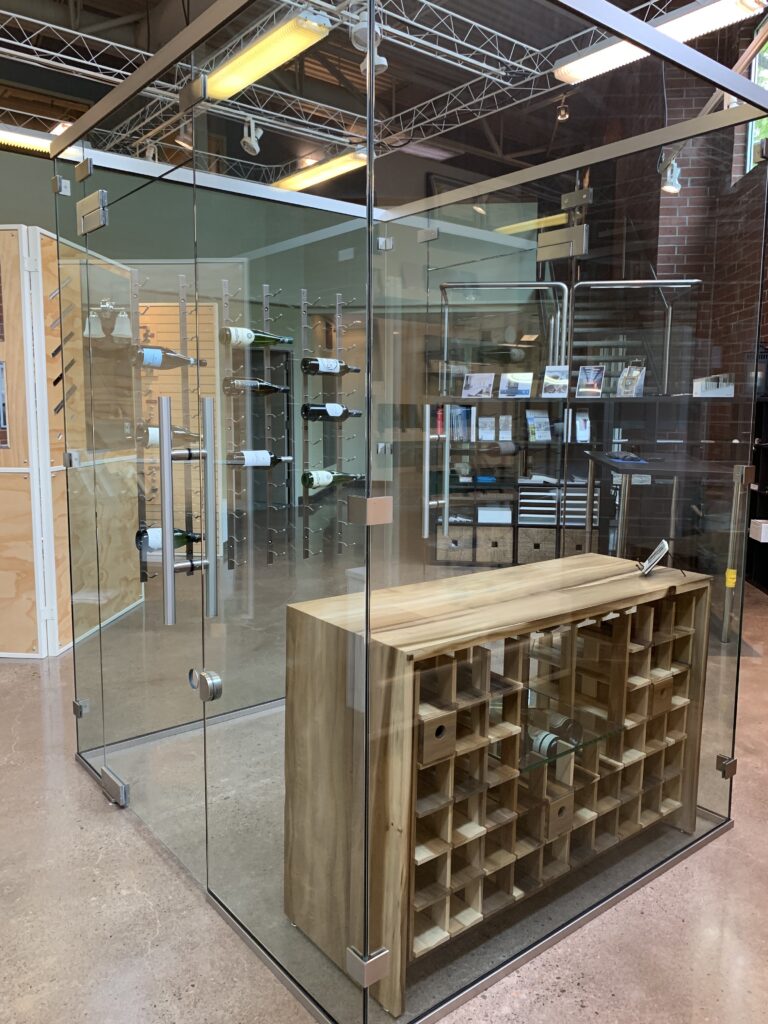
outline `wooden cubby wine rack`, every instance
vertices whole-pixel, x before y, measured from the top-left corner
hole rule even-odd
[[[388,948],[393,956],[389,975],[373,988],[374,997],[395,1017],[403,1011],[407,965],[518,903],[607,850],[664,820],[689,833],[695,828],[702,704],[709,620],[710,578],[662,568],[643,578],[633,562],[590,554],[375,592],[370,597],[368,722],[360,721],[359,702],[349,696],[359,691],[362,600],[355,594],[289,608],[286,744],[286,909],[291,919],[340,965],[362,922],[360,824],[361,728],[369,732],[369,949]],[[311,824],[332,818],[339,827],[326,837]],[[302,644],[311,640],[312,659],[305,664]]]

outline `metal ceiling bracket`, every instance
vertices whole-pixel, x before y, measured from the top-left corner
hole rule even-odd
[[[207,77],[204,75],[200,75],[184,86],[179,93],[179,110],[183,113],[191,109],[198,103],[207,99]]]
[[[390,949],[384,948],[380,949],[366,957],[352,947],[347,947],[346,954],[346,966],[347,974],[363,989],[368,988],[388,975],[390,967],[391,957]]]
[[[561,210],[566,211],[587,206],[592,204],[594,197],[594,193],[592,188],[586,188],[561,195]]]
[[[716,770],[721,774],[724,779],[728,780],[734,777],[737,771],[737,766],[738,762],[736,758],[729,755],[719,754],[716,757]]]
[[[555,5],[646,50],[719,88],[727,95],[731,95],[768,113],[768,91],[738,73],[701,53],[692,47],[677,41],[661,32],[652,25],[622,10],[607,0],[552,0]]]
[[[78,182],[83,182],[93,174],[93,162],[91,158],[86,158],[76,164],[74,169],[75,179]]]

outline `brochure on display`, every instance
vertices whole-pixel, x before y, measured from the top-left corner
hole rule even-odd
[[[616,393],[617,397],[628,398],[634,398],[643,396],[644,385],[646,370],[645,366],[635,365],[630,365],[623,368],[618,379]]]
[[[579,370],[576,391],[576,398],[596,398],[602,395],[605,373],[605,365],[596,365],[594,366],[582,366]]]
[[[510,372],[501,374],[498,397],[500,398],[530,398],[533,384],[533,372]]]
[[[569,369],[567,365],[548,365],[545,370],[542,391],[542,397],[551,398],[567,398],[568,394],[569,376]]]

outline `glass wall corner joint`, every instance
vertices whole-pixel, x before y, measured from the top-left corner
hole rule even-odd
[[[90,701],[86,698],[81,698],[79,699],[74,699],[72,703],[72,713],[77,718],[81,718],[90,712]]]
[[[361,988],[366,989],[384,978],[389,974],[391,959],[391,951],[387,948],[382,948],[365,957],[352,947],[346,947],[346,972]]]
[[[737,771],[738,762],[737,758],[723,754],[716,755],[716,770],[721,774],[724,779],[729,780],[733,778]]]

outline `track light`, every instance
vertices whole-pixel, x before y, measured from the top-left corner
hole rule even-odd
[[[661,190],[664,193],[675,195],[680,194],[682,187],[680,177],[680,168],[676,160],[672,160],[664,169]]]
[[[257,126],[253,119],[249,119],[244,125],[243,136],[240,143],[243,150],[249,155],[255,157],[259,155],[260,151],[260,141],[264,133],[263,129]]]
[[[307,10],[291,16],[260,36],[206,77],[206,96],[215,100],[226,100],[288,62],[326,37],[331,29],[330,19],[325,15]]]
[[[741,21],[749,19],[765,10],[768,0],[696,0],[672,13],[650,21],[650,25],[669,37],[681,42],[686,42]],[[570,84],[576,84],[634,62],[649,55],[647,51],[632,43],[622,40],[610,40],[598,44],[559,62],[553,69],[554,76],[560,81]]]
[[[374,71],[375,75],[380,75],[385,73],[388,69],[388,62],[386,58],[376,50],[374,53]],[[361,63],[360,68],[363,75],[367,77],[368,69],[368,56],[367,54]]]
[[[346,153],[328,160],[322,161],[299,171],[275,183],[276,187],[286,190],[295,191],[301,191],[341,175],[365,166],[367,162],[367,153],[362,149]]]
[[[569,108],[565,97],[562,97],[561,101],[557,108],[557,121],[561,123],[568,121],[570,116]]]

